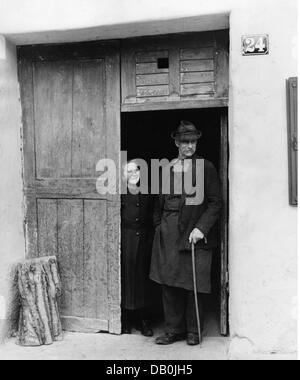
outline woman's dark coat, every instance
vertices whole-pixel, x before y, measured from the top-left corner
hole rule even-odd
[[[135,310],[147,307],[150,301],[149,296],[149,289],[150,285],[149,274],[153,236],[153,199],[151,195],[137,194],[134,195],[129,193],[121,196],[121,259],[122,297],[122,307],[128,310]]]

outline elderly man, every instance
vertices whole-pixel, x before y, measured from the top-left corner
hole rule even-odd
[[[170,190],[169,194],[160,194],[157,198],[154,215],[154,220],[156,227],[153,245],[150,278],[154,281],[162,285],[162,292],[165,321],[165,335],[158,337],[155,343],[164,345],[171,344],[177,341],[187,339],[188,346],[200,344],[199,339],[195,301],[193,290],[193,276],[191,252],[191,244],[195,243],[198,301],[199,313],[203,329],[203,310],[201,293],[211,293],[211,273],[212,251],[217,244],[217,238],[214,227],[219,216],[222,205],[218,175],[212,163],[206,160],[202,160],[204,172],[204,176],[197,176],[196,170],[202,166],[197,166],[197,159],[201,159],[196,153],[197,141],[201,137],[201,133],[191,122],[181,121],[179,126],[172,136],[179,151],[178,158],[172,161],[169,172]],[[186,202],[189,197],[183,185],[181,194],[174,190],[178,183],[184,184],[184,178],[185,166],[192,165],[192,179],[197,188],[203,186],[204,196],[199,203]],[[197,183],[196,178],[202,178],[201,183]]]

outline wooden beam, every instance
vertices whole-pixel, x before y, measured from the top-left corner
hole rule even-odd
[[[179,101],[163,101],[155,103],[155,102],[132,104],[122,104],[121,108],[121,112],[141,112],[146,111],[165,110],[188,109],[214,108],[221,108],[228,107],[228,98],[219,98],[217,99],[207,99],[195,100],[187,101],[189,100]]]
[[[84,318],[68,316],[62,316],[61,318],[62,322],[62,326],[63,330],[71,332],[92,333],[98,333],[102,331],[108,331],[108,328],[109,324],[107,320],[96,319],[88,318]]]
[[[36,196],[39,198],[72,198],[105,199],[109,197],[101,195],[97,192],[96,183],[97,179],[85,179],[79,178],[77,179],[59,179],[59,182],[55,179],[41,179],[35,181],[34,185],[29,185],[25,187],[25,196]]]

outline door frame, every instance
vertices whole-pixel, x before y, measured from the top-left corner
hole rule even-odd
[[[229,335],[229,265],[228,261],[229,257],[229,236],[228,232],[229,218],[229,137],[228,132],[229,128],[228,123],[228,108],[221,111],[221,120],[220,131],[221,135],[220,148],[220,164],[222,200],[223,204],[220,221],[221,247],[221,278],[220,311],[220,327],[221,335],[225,336]]]
[[[229,277],[228,262],[229,254],[228,250],[229,244],[228,228],[229,220],[229,181],[228,177],[229,171],[229,151],[228,128],[228,108],[223,105],[228,103],[223,100],[204,101],[200,100],[196,101],[187,101],[172,102],[172,105],[167,108],[166,102],[158,102],[151,104],[140,104],[122,107],[121,114],[129,112],[160,111],[166,111],[190,109],[198,109],[217,108],[221,109],[220,120],[220,173],[221,193],[223,204],[220,220],[220,264],[221,268],[220,273],[220,332],[222,336],[229,336]]]

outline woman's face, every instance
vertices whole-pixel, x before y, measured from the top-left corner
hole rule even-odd
[[[130,162],[125,165],[123,173],[124,175],[124,177],[129,184],[136,184],[139,182],[140,178],[140,171],[136,163],[132,162]]]

